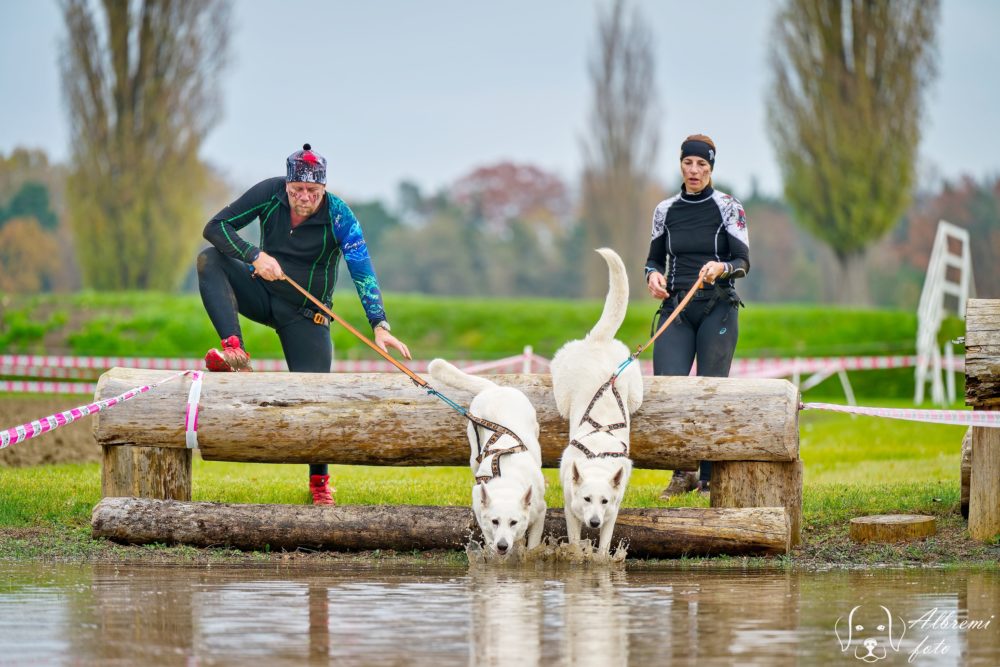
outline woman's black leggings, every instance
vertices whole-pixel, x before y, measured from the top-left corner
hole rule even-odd
[[[655,342],[653,355],[654,375],[673,376],[686,376],[690,374],[693,363],[697,357],[697,375],[704,377],[728,377],[738,337],[738,302],[733,302],[725,292],[709,307],[712,298],[694,298],[683,311]],[[673,313],[678,301],[672,298],[664,301],[661,307],[657,328]],[[700,480],[709,482],[711,474],[711,463],[703,460],[700,464]]]
[[[199,288],[204,306],[220,338],[224,339],[235,334],[243,342],[238,314],[275,329],[279,337],[285,359],[290,371],[297,372],[325,373],[331,370],[333,348],[328,324],[317,324],[312,319],[314,311],[289,302],[271,291],[266,280],[253,277],[252,267],[243,262],[226,256],[212,247],[200,252],[197,261]],[[328,464],[310,464],[310,474],[328,474]]]

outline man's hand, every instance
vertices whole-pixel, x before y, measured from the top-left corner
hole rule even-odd
[[[251,264],[254,268],[254,275],[269,281],[281,280],[284,279],[284,273],[276,259],[265,252],[261,251],[256,260]]]
[[[387,347],[391,347],[399,351],[405,359],[412,359],[407,346],[396,338],[388,331],[380,327],[374,328],[374,339],[379,348],[387,352]]]
[[[656,271],[651,271],[647,278],[647,285],[649,293],[655,298],[660,299],[665,299],[669,297],[669,293],[666,289],[666,280],[664,275]]]

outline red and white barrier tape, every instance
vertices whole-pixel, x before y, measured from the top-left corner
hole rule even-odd
[[[803,403],[800,409],[815,409],[904,420],[953,425],[1000,428],[1000,411],[960,410],[933,410],[882,408],[876,408],[856,406],[846,406],[824,403]]]
[[[199,372],[189,370],[178,373],[153,384],[134,388],[117,396],[92,403],[0,431],[0,449],[19,443],[73,422],[83,417],[102,411],[139,395],[170,381],[189,374]],[[195,406],[194,423],[195,429],[197,422],[197,406]],[[200,385],[200,376],[197,383]]]
[[[191,371],[192,382],[189,392],[187,405],[185,413],[185,436],[186,446],[189,450],[198,448],[197,430],[198,424],[198,412],[201,394],[203,371]]]

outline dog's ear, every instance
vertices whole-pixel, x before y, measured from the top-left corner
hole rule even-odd
[[[481,503],[484,508],[489,506],[490,499],[487,491],[486,484],[479,484],[480,490],[480,497]]]
[[[853,632],[853,617],[860,605],[858,605],[851,610],[847,618],[846,628],[842,628],[841,627],[842,616],[838,618],[835,627],[835,633],[841,646],[842,651],[847,651],[851,645]],[[841,637],[841,630],[843,629],[846,633],[846,637]]]
[[[574,485],[579,485],[582,480],[580,473],[578,469],[575,460],[572,464],[572,481]]]
[[[892,614],[888,608],[881,606],[881,609],[885,612],[887,619],[887,633],[890,646],[893,650],[898,651],[906,629],[906,621],[899,617],[899,623],[895,623]]]
[[[522,499],[523,504],[526,509],[530,507],[532,496],[533,491],[533,487],[529,485],[528,489]]]
[[[613,488],[618,489],[622,482],[624,475],[624,465],[618,469],[616,474],[612,478],[611,483]]]

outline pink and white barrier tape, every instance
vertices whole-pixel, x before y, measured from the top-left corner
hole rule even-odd
[[[198,372],[189,370],[178,373],[153,384],[134,388],[117,396],[75,408],[27,423],[0,431],[0,449],[16,444],[63,426],[83,417],[99,412],[146,392],[167,382],[189,374]],[[194,423],[196,429],[197,419],[197,410],[195,407]]]
[[[815,409],[896,419],[902,420],[955,425],[1000,428],[1000,411],[958,410],[930,410],[862,407],[858,406],[846,406],[824,403],[803,403],[800,409]]]

